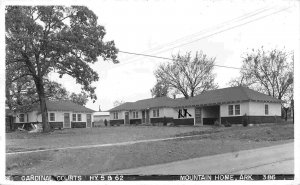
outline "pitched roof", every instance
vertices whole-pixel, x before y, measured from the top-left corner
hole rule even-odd
[[[109,112],[114,111],[127,110],[131,110],[134,106],[131,105],[134,103],[130,102],[126,102],[124,103],[109,110],[108,109]]]
[[[278,99],[259,92],[253,90],[246,87],[236,86],[237,87],[232,87],[214,90],[208,91],[194,97],[187,99],[181,98],[173,99],[166,97],[153,98],[141,100],[134,102],[127,102],[121,105],[111,109],[108,111],[133,110],[138,110],[150,108],[169,107],[179,107],[198,106],[202,106],[218,104],[230,103],[246,101],[253,101],[266,102],[281,103],[282,101]]]
[[[95,112],[94,110],[90,109],[78,104],[71,102],[73,101],[65,100],[53,101],[47,100],[46,102],[47,110],[50,111],[64,111],[81,112],[86,112],[90,113]],[[32,110],[40,110],[39,104],[36,104],[33,108]]]
[[[220,104],[237,102],[246,101],[251,101],[268,102],[281,103],[282,101],[276,98],[267,95],[242,86],[235,86],[237,87],[232,87],[214,90],[208,91],[184,101],[178,103],[173,107],[190,106],[200,106],[207,105]]]
[[[109,110],[110,112],[112,111],[129,110],[136,110],[152,108],[168,107],[172,107],[176,101],[177,100],[172,99],[168,97],[156,97],[158,98],[153,98],[141,100],[134,102],[127,102],[121,105],[116,107]]]

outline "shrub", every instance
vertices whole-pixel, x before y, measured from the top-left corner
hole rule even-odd
[[[167,126],[167,120],[165,116],[164,115],[163,124],[165,126]]]
[[[172,122],[170,122],[166,124],[168,125],[166,126],[174,126],[176,125]]]
[[[247,114],[244,114],[243,116],[242,123],[244,127],[247,127],[249,123],[248,124]]]
[[[220,122],[217,120],[214,122],[214,126],[219,126],[217,127],[222,126]]]
[[[229,122],[227,120],[224,124],[225,127],[231,127],[233,125]]]

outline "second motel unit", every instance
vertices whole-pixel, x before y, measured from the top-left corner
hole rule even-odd
[[[235,87],[232,87],[208,91],[194,97],[187,99],[181,98],[177,99],[173,99],[166,97],[153,98],[141,100],[134,102],[127,102],[110,110],[110,124],[139,124],[164,123],[174,123],[174,125],[205,125],[214,124],[216,120],[222,123],[228,122],[232,124],[241,124],[246,118],[249,123],[270,123],[275,122],[281,118],[281,100],[275,98],[242,86]]]

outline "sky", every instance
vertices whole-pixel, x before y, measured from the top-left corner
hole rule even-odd
[[[215,0],[191,0],[187,1],[179,0],[134,1],[104,0],[102,1],[85,1],[84,5],[93,11],[98,17],[98,23],[104,26],[107,33],[104,40],[114,40],[117,48],[122,51],[146,54],[170,58],[174,54],[181,53],[202,51],[210,57],[216,57],[215,64],[240,68],[242,64],[242,56],[252,48],[257,49],[263,46],[265,49],[284,48],[288,51],[294,50],[299,41],[299,2],[291,0],[278,1],[258,0]],[[155,85],[156,80],[153,73],[159,64],[169,62],[168,60],[137,56],[120,53],[118,55],[119,64],[114,64],[110,61],[103,61],[100,57],[96,64],[92,65],[93,69],[98,72],[100,79],[92,85],[97,86],[96,93],[98,98],[96,102],[89,101],[86,106],[97,111],[100,106],[103,111],[113,108],[113,102],[117,100],[127,102],[131,102],[151,97],[150,89]],[[220,88],[228,87],[228,82],[239,76],[239,70],[215,67],[214,72],[216,76],[215,81]],[[63,84],[69,92],[81,92],[81,87],[70,77],[65,76],[60,80],[56,74],[52,74],[49,78]]]

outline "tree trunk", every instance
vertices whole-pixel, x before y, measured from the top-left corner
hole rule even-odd
[[[293,121],[294,124],[294,100],[292,98],[291,103],[291,110]]]
[[[11,104],[12,100],[10,92],[10,85],[9,87],[6,83],[6,90],[5,88],[6,92],[6,99],[7,101],[6,102],[10,110],[12,110],[12,102]]]
[[[285,112],[285,121],[287,121],[288,115],[288,108],[284,108]]]
[[[42,116],[43,133],[44,132],[50,132],[50,125],[48,121],[48,115],[46,103],[46,98],[44,88],[43,80],[42,79],[39,79],[35,80],[37,90],[39,97],[40,105],[40,109]]]

